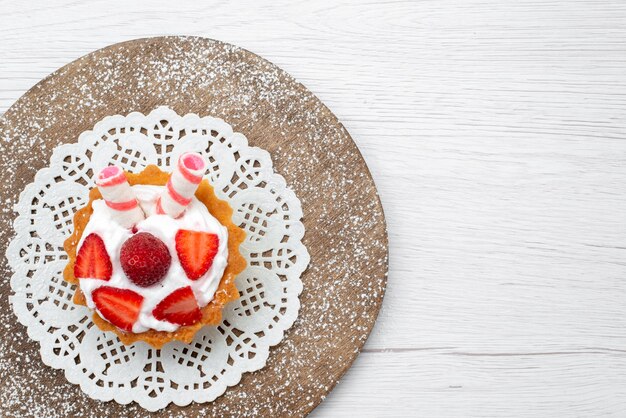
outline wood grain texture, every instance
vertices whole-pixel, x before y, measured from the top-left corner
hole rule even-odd
[[[181,2],[134,2],[121,13],[110,0],[86,4],[56,0],[41,5],[0,2],[0,85],[0,112],[43,76],[84,53],[121,40],[160,34],[196,34],[231,42],[264,56],[296,77],[332,109],[353,136],[374,176],[385,208],[390,240],[390,275],[386,299],[374,332],[351,371],[313,416],[547,416],[622,415],[626,409],[624,390],[626,347],[625,179],[626,171],[626,4],[618,0],[478,1],[310,1],[258,3]]]
[[[276,202],[265,206],[253,201],[235,199],[238,205],[257,205],[259,216],[249,220],[248,232],[262,233],[265,213],[278,205],[275,216],[285,216],[289,233],[296,237],[298,225],[289,222],[287,216],[301,218],[306,232],[301,239],[310,256],[308,267],[300,276],[302,288],[297,319],[273,348],[263,367],[253,373],[245,373],[240,381],[226,380],[232,387],[213,402],[189,404],[183,407],[171,403],[159,414],[180,417],[262,417],[303,417],[313,410],[329,393],[360,352],[373,327],[382,303],[387,276],[388,254],[386,226],[380,200],[366,164],[348,133],[326,106],[301,84],[265,59],[232,45],[200,37],[154,37],[119,43],[88,54],[54,72],[24,94],[0,119],[0,167],[10,180],[0,183],[0,200],[14,207],[22,190],[48,162],[55,146],[70,142],[108,116],[140,112],[146,115],[159,106],[167,106],[180,115],[192,113],[220,118],[232,126],[232,131],[244,134],[250,146],[259,146],[271,155],[273,166],[300,201],[301,208],[288,211],[278,186],[274,189]],[[91,399],[66,380],[60,371],[48,368],[39,360],[38,345],[27,337],[25,328],[17,322],[9,307],[11,271],[4,258],[0,263],[0,323],[0,374],[0,401],[5,416],[46,418],[131,416],[146,417],[153,415],[134,403],[125,405]],[[0,235],[9,238],[13,233],[10,214],[0,219]],[[260,162],[242,155],[239,165],[260,166]],[[247,260],[250,267],[264,262],[265,252]],[[249,343],[251,355],[260,355],[255,342],[246,341],[244,331],[241,344]],[[81,364],[90,364],[83,350],[77,351]],[[51,395],[65,400],[60,404],[45,401]],[[0,241],[0,254],[6,251],[8,239]],[[49,300],[31,300],[32,305],[54,303]],[[19,361],[26,356],[37,359],[34,363]],[[46,323],[46,331],[54,335],[56,329]],[[41,246],[54,251],[54,241]],[[44,375],[43,379],[32,376],[33,369]],[[169,130],[165,129],[157,133],[167,139]],[[247,286],[256,286],[253,272]],[[275,267],[276,280],[285,273]],[[106,329],[98,318],[93,319],[99,328]],[[217,142],[226,130],[214,133]],[[123,143],[114,145],[123,156]],[[32,246],[20,249],[19,253],[33,251]],[[45,263],[49,257],[39,257],[37,263]],[[52,215],[40,222],[54,222]],[[159,129],[149,125],[139,130]],[[187,132],[181,142],[193,136]],[[273,305],[277,311],[289,308]],[[25,267],[36,270],[40,264]]]

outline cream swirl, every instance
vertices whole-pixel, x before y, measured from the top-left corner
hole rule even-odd
[[[182,216],[176,219],[166,215],[159,215],[155,213],[156,200],[164,190],[163,186],[136,185],[132,188],[147,218],[136,224],[137,232],[147,232],[155,236],[165,243],[172,258],[169,270],[161,282],[148,287],[140,287],[131,282],[124,273],[120,261],[120,250],[124,242],[133,235],[132,231],[123,227],[114,221],[110,211],[103,200],[96,200],[92,202],[93,212],[84,230],[77,248],[79,250],[85,238],[92,233],[99,235],[103,240],[113,267],[112,275],[109,281],[91,278],[79,278],[79,285],[86,298],[88,307],[97,310],[92,298],[93,291],[103,285],[131,290],[143,296],[143,300],[139,316],[132,329],[135,334],[151,329],[172,332],[179,328],[178,324],[157,320],[152,313],[157,304],[177,289],[190,286],[201,308],[207,305],[213,298],[227,264],[228,250],[227,246],[228,234],[227,229],[209,213],[205,205],[193,197]],[[218,251],[209,270],[197,280],[188,279],[178,258],[176,250],[175,235],[180,228],[217,234],[219,241]]]

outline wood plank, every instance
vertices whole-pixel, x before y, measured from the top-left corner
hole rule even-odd
[[[390,277],[381,315],[366,346],[366,350],[417,350],[441,347],[470,354],[553,353],[533,356],[533,367],[547,373],[552,386],[545,386],[529,372],[516,377],[517,388],[489,376],[502,357],[482,356],[468,368],[489,397],[479,397],[483,409],[469,395],[457,396],[442,390],[436,411],[418,391],[450,361],[433,351],[407,351],[404,358],[393,353],[365,354],[329,398],[318,416],[403,416],[411,405],[431,416],[463,415],[463,402],[474,406],[469,411],[515,416],[536,415],[618,415],[625,406],[614,399],[626,367],[605,353],[626,348],[626,266],[624,262],[625,196],[623,191],[626,120],[623,103],[626,97],[626,2],[613,0],[430,1],[275,1],[268,5],[246,0],[233,5],[180,1],[180,11],[173,18],[170,2],[133,3],[121,14],[116,1],[97,0],[87,5],[65,0],[52,0],[44,5],[0,2],[0,15],[7,16],[0,28],[0,113],[41,77],[86,52],[122,40],[167,33],[211,36],[250,49],[282,67],[313,91],[347,127],[371,169],[385,208],[390,241]],[[385,393],[387,411],[377,408],[377,391]],[[527,367],[518,357],[509,356],[507,365]],[[583,401],[587,390],[598,401]],[[385,356],[396,356],[378,369]],[[532,409],[535,397],[544,407]],[[405,372],[402,361],[413,365]],[[64,13],[51,13],[58,6]]]
[[[622,416],[626,406],[626,375],[622,372],[626,366],[626,354],[622,352],[577,352],[531,355],[474,356],[445,350],[426,350],[396,352],[362,353],[343,380],[320,406],[309,416],[314,417],[351,417],[356,416],[379,417],[417,416],[432,417],[482,417],[615,416]]]

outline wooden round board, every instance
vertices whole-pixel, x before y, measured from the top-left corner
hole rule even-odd
[[[0,250],[3,255],[12,233],[13,205],[38,170],[47,166],[54,146],[71,142],[105,116],[136,111],[146,113],[163,104],[182,114],[191,113],[220,117],[246,136],[251,144],[268,150],[273,158],[275,170],[283,176],[302,202],[306,232],[304,240],[312,259],[302,278],[304,287],[299,318],[280,344],[272,349],[266,366],[257,372],[245,374],[240,383],[210,404],[171,405],[157,414],[181,417],[210,416],[305,416],[320,403],[354,361],[374,325],[383,298],[387,273],[387,235],[382,207],[367,166],[347,131],[321,102],[301,84],[269,62],[245,50],[213,40],[183,37],[160,37],[120,43],[86,55],[53,73],[26,93],[0,118],[0,165],[3,173],[17,173],[16,177],[0,181],[2,242]],[[28,338],[24,327],[18,323],[9,306],[11,273],[3,256],[1,285],[0,398],[4,416],[62,416],[60,410],[77,417],[151,416],[135,403],[127,405],[92,400],[65,379],[62,372],[42,364],[38,345]]]

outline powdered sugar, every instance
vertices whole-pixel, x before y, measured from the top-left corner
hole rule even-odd
[[[159,103],[168,104],[182,114],[191,111],[220,116],[246,135],[252,144],[261,146],[271,154],[274,165],[302,201],[307,234],[303,242],[311,249],[312,263],[303,278],[305,284],[299,318],[282,343],[274,349],[263,371],[248,376],[211,405],[163,410],[162,416],[197,416],[201,409],[203,414],[233,416],[300,415],[317,405],[353,360],[373,326],[384,289],[387,261],[384,219],[374,186],[359,154],[344,128],[320,101],[285,73],[260,58],[230,45],[194,38],[164,38],[119,45],[91,55],[62,70],[9,110],[0,134],[0,163],[11,173],[20,173],[14,185],[0,185],[6,205],[1,205],[3,230],[7,230],[16,196],[52,152],[44,143],[76,142],[76,136],[109,113],[127,114],[136,110],[149,110]],[[111,403],[99,404],[84,397],[57,372],[39,365],[22,327],[15,327],[13,314],[0,312],[6,335],[0,343],[0,377],[6,380],[6,389],[0,387],[0,399],[9,410],[24,408],[24,415],[67,416],[148,415],[135,404],[120,406]],[[32,366],[24,369],[16,359],[30,353]]]

